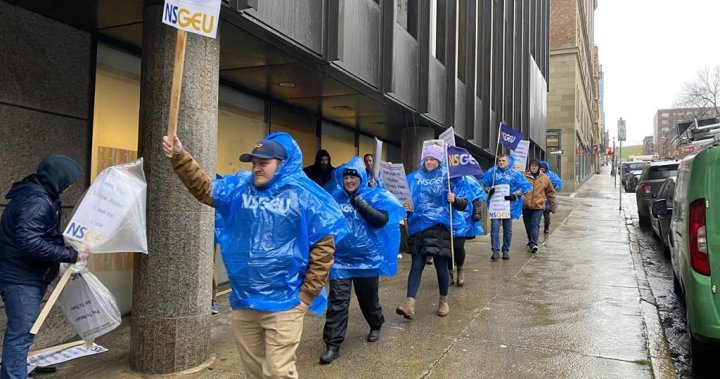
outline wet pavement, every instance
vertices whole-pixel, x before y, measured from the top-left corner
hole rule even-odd
[[[638,220],[637,205],[634,193],[623,193],[623,211],[628,228],[634,237],[634,241],[641,256],[643,266],[649,286],[654,296],[654,304],[657,308],[678,377],[684,378],[703,377],[709,376],[693,371],[690,355],[690,342],[686,327],[685,309],[683,301],[674,293],[673,278],[673,273],[669,256],[665,256],[660,241],[655,238],[651,226],[641,227]]]
[[[417,300],[415,320],[407,321],[393,312],[404,301],[410,258],[405,254],[400,263],[399,275],[381,281],[380,296],[386,319],[380,340],[374,343],[364,342],[368,328],[355,301],[351,302],[349,326],[339,359],[327,366],[319,365],[318,360],[324,348],[322,341],[323,318],[306,316],[301,345],[297,352],[299,376],[311,378],[395,378],[562,377],[625,378],[676,377],[658,311],[662,314],[667,295],[664,289],[654,296],[651,283],[663,281],[643,270],[643,245],[617,205],[618,195],[609,172],[594,176],[574,195],[560,197],[561,207],[553,217],[551,232],[536,255],[527,252],[525,230],[521,221],[515,221],[510,261],[490,262],[489,235],[467,242],[466,284],[463,288],[450,287],[450,316],[443,318],[437,316],[438,291],[434,267],[427,265]],[[37,378],[125,378],[148,377],[134,373],[128,367],[129,326],[126,321],[119,329],[98,339],[99,344],[111,350],[107,353],[80,359],[57,366],[59,372]],[[232,337],[227,299],[226,294],[219,299],[221,313],[213,317],[212,338],[213,358],[202,367],[181,376],[191,378],[240,378],[244,375]]]

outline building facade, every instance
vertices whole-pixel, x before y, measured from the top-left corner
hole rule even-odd
[[[550,91],[548,97],[548,115],[547,140],[558,146],[562,154],[552,155],[551,160],[565,184],[562,191],[572,192],[588,179],[590,175],[597,171],[599,152],[599,120],[601,112],[598,91],[598,76],[595,70],[599,67],[594,42],[594,12],[597,7],[597,0],[556,0],[551,2],[550,53]]]
[[[660,158],[673,158],[677,156],[672,140],[678,135],[677,124],[680,122],[691,121],[696,118],[700,119],[712,117],[716,117],[713,108],[671,108],[669,109],[661,109],[657,110],[653,120],[653,140],[656,152]]]
[[[647,136],[643,138],[643,155],[651,155],[655,154],[655,151],[654,136]]]
[[[493,160],[501,121],[522,132],[531,142],[531,156],[544,158],[549,70],[549,0],[354,0],[223,0],[217,40],[188,34],[178,135],[207,171],[226,175],[248,167],[238,161],[239,154],[250,150],[259,139],[271,132],[288,131],[302,148],[305,165],[312,164],[319,148],[329,151],[336,166],[355,155],[373,152],[376,137],[384,142],[383,160],[405,163],[407,173],[418,166],[422,142],[453,126],[459,144],[469,149],[486,169]],[[106,167],[143,157],[148,181],[148,256],[121,254],[91,257],[90,268],[112,292],[124,314],[133,313],[131,368],[146,373],[170,373],[205,363],[210,354],[208,321],[213,242],[213,210],[195,203],[174,177],[158,146],[166,129],[176,30],[161,23],[163,2],[152,0],[74,2],[69,0],[47,2],[0,1],[0,12],[7,21],[0,26],[0,115],[3,121],[0,186],[6,193],[12,183],[32,172],[46,153],[58,152],[73,156],[85,170],[83,180],[63,197],[67,215],[97,174]],[[51,345],[75,335],[60,312],[54,311],[36,341],[36,348]],[[220,263],[215,270],[221,282],[227,277]]]

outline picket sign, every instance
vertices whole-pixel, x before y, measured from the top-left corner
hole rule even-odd
[[[36,335],[42,325],[50,312],[53,306],[57,300],[60,294],[67,283],[72,273],[72,269],[68,268],[63,275],[59,281],[57,285],[51,294],[33,326],[30,331],[30,334]]]
[[[169,113],[168,118],[168,138],[171,144],[175,142],[173,136],[176,134],[183,75],[187,36],[187,32],[198,34],[212,38],[216,37],[219,19],[221,0],[165,0],[163,11],[162,22],[178,29],[176,41]]]

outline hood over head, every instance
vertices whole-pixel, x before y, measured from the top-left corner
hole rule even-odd
[[[361,193],[365,188],[371,188],[367,186],[368,180],[368,174],[363,160],[359,156],[355,156],[346,163],[335,169],[334,174],[334,179],[345,191],[343,179],[346,173],[357,176],[362,180],[358,188],[357,193]]]
[[[332,168],[332,164],[331,157],[328,151],[323,149],[320,149],[316,154],[315,162],[314,165],[316,166],[320,166],[320,161],[322,157],[327,157],[328,159],[328,165],[331,169]]]
[[[82,170],[75,160],[65,155],[59,154],[52,154],[45,157],[40,163],[37,169],[36,176],[39,182],[49,189],[53,195],[58,196],[81,176]]]
[[[546,171],[550,171],[551,169],[551,165],[548,161],[542,160],[541,162],[540,160],[540,164],[545,170]]]
[[[288,133],[282,132],[274,132],[263,139],[272,141],[281,145],[285,150],[287,158],[281,162],[275,174],[266,187],[269,187],[281,180],[285,180],[289,177],[302,173],[302,154],[301,150],[297,144]]]

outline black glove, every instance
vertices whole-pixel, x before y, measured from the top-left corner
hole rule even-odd
[[[505,200],[513,201],[517,199],[517,195],[513,194],[511,194],[509,195],[504,197],[504,201]]]
[[[488,198],[491,198],[494,194],[495,192],[495,188],[493,187],[492,186],[488,192]]]
[[[482,217],[482,202],[477,199],[472,201],[473,209],[472,216],[472,220],[475,221],[480,221]]]
[[[387,212],[375,209],[366,201],[359,196],[352,196],[350,201],[352,205],[356,208],[358,212],[369,224],[375,228],[380,228],[386,225],[388,221],[388,216]]]

